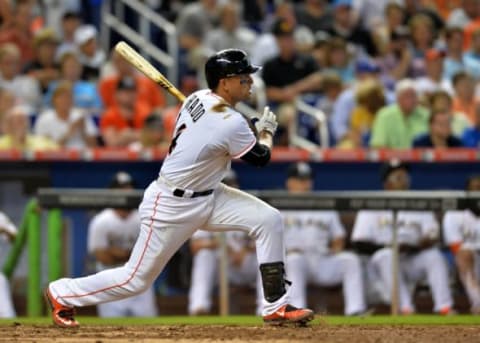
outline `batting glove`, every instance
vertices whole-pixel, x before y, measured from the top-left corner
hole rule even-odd
[[[255,124],[255,126],[258,132],[267,131],[274,135],[276,131],[278,124],[276,119],[276,115],[272,112],[270,110],[268,106],[266,106],[262,115],[259,119]]]

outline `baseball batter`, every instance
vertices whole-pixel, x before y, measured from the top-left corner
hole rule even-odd
[[[94,256],[96,260],[96,270],[100,271],[122,265],[127,261],[131,251],[139,234],[140,226],[140,216],[137,210],[107,208],[102,211],[92,218],[89,226],[88,235],[88,252]],[[136,296],[120,300],[97,305],[97,309],[99,317],[126,317],[130,316],[145,317],[152,317],[158,315],[157,311],[154,291],[153,287],[149,287],[146,291]],[[113,189],[133,189],[134,185],[132,177],[127,172],[118,172],[114,176],[110,186]]]
[[[352,240],[361,251],[368,252],[372,255],[370,259],[371,268],[379,278],[383,286],[384,300],[391,301],[392,279],[392,249],[388,246],[392,244],[394,224],[396,228],[400,253],[399,260],[399,293],[400,309],[403,314],[413,313],[415,309],[409,287],[426,278],[432,293],[435,311],[441,314],[451,314],[453,303],[448,282],[448,273],[446,262],[437,246],[439,239],[439,226],[433,212],[427,211],[399,211],[394,223],[394,216],[392,211],[375,211],[365,210],[358,212],[352,234]],[[385,190],[404,190],[409,188],[408,167],[398,161],[393,161],[384,165],[382,175]]]
[[[366,312],[361,262],[358,256],[350,252],[343,251],[345,240],[345,230],[336,211],[297,211],[282,211],[285,223],[286,266],[289,279],[292,283],[290,291],[291,301],[294,306],[304,307],[307,303],[307,287],[308,283],[323,286],[333,286],[343,284],[345,315],[360,315]],[[291,165],[288,172],[287,189],[290,193],[298,193],[312,190],[313,172],[307,163],[299,163]]]
[[[0,272],[0,318],[12,318],[16,316],[16,313],[12,302],[10,289],[8,280],[5,275]],[[17,232],[17,228],[11,221],[4,213],[0,212],[0,238],[6,237],[8,240],[12,241],[16,236]]]
[[[189,96],[180,109],[168,155],[165,159],[158,177],[147,188],[139,208],[141,220],[140,234],[129,259],[124,266],[103,271],[88,277],[73,279],[65,278],[50,283],[46,290],[46,296],[52,308],[52,320],[58,325],[64,327],[74,327],[79,325],[74,318],[74,307],[91,305],[118,300],[141,293],[148,288],[177,249],[199,228],[210,230],[244,230],[256,240],[257,259],[259,263],[264,293],[263,321],[270,324],[305,322],[312,320],[315,314],[310,309],[299,309],[290,305],[286,287],[284,265],[283,224],[279,211],[249,194],[219,183],[230,166],[231,159],[240,158],[248,163],[262,167],[269,162],[272,139],[277,127],[275,116],[267,107],[255,126],[258,136],[253,132],[245,118],[233,108],[236,103],[248,99],[251,95],[252,79],[250,75],[260,68],[251,65],[244,51],[233,49],[217,52],[206,61],[205,73],[209,89],[200,90]]]

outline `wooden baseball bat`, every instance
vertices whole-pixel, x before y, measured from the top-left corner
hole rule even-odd
[[[185,95],[179,90],[156,68],[153,65],[137,52],[127,43],[123,41],[121,41],[115,45],[115,51],[119,53],[123,57],[136,68],[167,91],[182,103],[185,99]]]

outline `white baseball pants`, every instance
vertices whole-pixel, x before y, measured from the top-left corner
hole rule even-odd
[[[65,278],[52,282],[49,286],[52,294],[58,302],[66,306],[88,306],[126,298],[143,292],[150,286],[163,269],[170,258],[198,227],[207,230],[244,230],[256,239],[257,257],[259,264],[284,261],[283,224],[279,211],[260,200],[242,191],[220,184],[211,196],[192,198],[182,198],[173,196],[170,187],[154,180],[146,190],[139,210],[141,217],[141,230],[129,260],[124,266],[100,272],[90,276],[75,279]],[[263,315],[272,313],[288,302],[288,292],[274,303],[263,301]]]
[[[0,273],[0,318],[11,318],[16,317],[16,313],[12,301],[8,279],[6,278],[4,274]]]
[[[398,283],[400,307],[402,311],[413,311],[414,307],[408,284],[415,283],[426,277],[427,281],[432,293],[434,307],[434,311],[438,312],[447,307],[452,307],[453,302],[449,286],[447,265],[445,260],[437,248],[429,248],[412,255],[400,254]],[[392,278],[392,260],[393,256],[391,248],[384,248],[377,251],[372,257],[372,263],[378,272],[390,300],[391,302]]]
[[[342,283],[345,307],[344,311],[346,315],[364,312],[366,308],[364,292],[364,287],[361,262],[358,256],[349,252],[341,252],[337,254],[321,256],[317,255],[306,256],[305,254],[297,253],[288,254],[286,258],[286,266],[288,278],[292,283],[289,290],[292,305],[303,308],[307,306],[307,285],[310,283],[322,286],[334,286]]]

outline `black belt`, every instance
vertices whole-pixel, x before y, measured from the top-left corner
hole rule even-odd
[[[213,189],[209,189],[209,190],[198,192],[194,192],[190,194],[192,195],[188,197],[190,198],[194,198],[198,197],[207,196],[213,193],[214,190]],[[182,189],[178,189],[178,188],[173,191],[173,195],[179,197],[184,197],[186,191]]]

